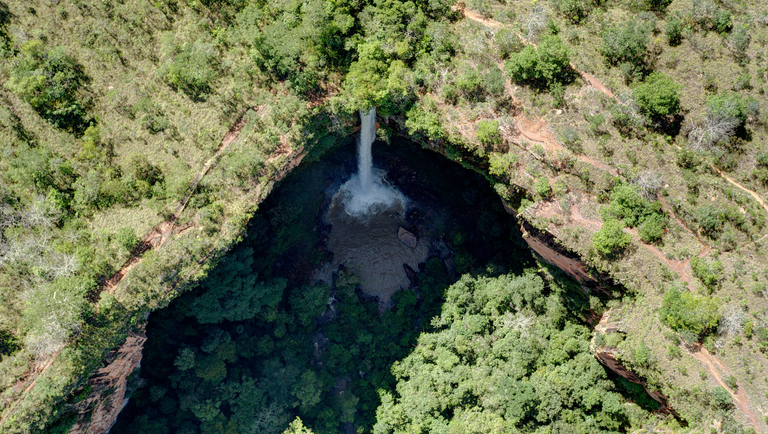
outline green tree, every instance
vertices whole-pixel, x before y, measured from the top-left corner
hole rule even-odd
[[[720,209],[712,205],[706,205],[696,210],[696,218],[700,226],[703,233],[713,238],[716,238],[721,229],[723,222],[723,214]]]
[[[268,282],[257,282],[257,274],[253,272],[253,249],[244,247],[226,258],[220,266],[215,268],[201,286],[201,292],[189,300],[185,300],[189,305],[188,314],[194,317],[201,323],[219,323],[225,320],[232,321],[240,321],[252,318],[265,306],[274,308],[281,299],[286,285],[285,279],[275,279]]]
[[[631,20],[619,25],[614,25],[603,31],[601,50],[608,64],[620,66],[628,82],[642,77],[646,73],[648,48],[653,27],[650,23],[640,20]]]
[[[180,351],[174,362],[174,364],[178,369],[183,370],[187,370],[193,368],[195,365],[195,355],[194,350],[188,347],[183,347]]]
[[[683,21],[678,18],[670,18],[667,22],[665,29],[665,34],[668,42],[670,46],[675,46],[679,45],[682,41],[683,37],[683,30],[684,28]]]
[[[485,145],[492,146],[496,145],[500,145],[502,141],[499,131],[499,122],[496,120],[492,121],[479,121],[478,124],[477,137],[480,142]]]
[[[623,232],[624,225],[620,220],[612,219],[605,221],[601,229],[596,232],[593,236],[592,241],[593,246],[600,255],[608,257],[615,255],[619,253],[628,246],[632,238],[630,234]]]
[[[757,101],[750,97],[746,97],[734,92],[726,92],[708,97],[706,105],[707,115],[711,118],[734,120],[737,126],[743,126],[749,116],[755,116],[758,112],[758,105]]]
[[[533,86],[539,89],[551,89],[555,83],[566,84],[572,80],[573,74],[570,63],[568,50],[557,35],[544,38],[535,49],[531,44],[518,53],[511,54],[504,67],[512,80]]]
[[[723,387],[718,385],[713,388],[710,392],[710,405],[717,408],[721,408],[726,409],[732,407],[733,400],[731,394]]]
[[[673,115],[679,112],[680,108],[680,98],[679,91],[682,87],[674,82],[670,77],[659,72],[653,72],[648,76],[644,82],[637,86],[633,91],[633,95],[638,106],[642,111],[652,119],[657,119],[669,115]]]
[[[302,421],[298,416],[291,423],[288,427],[282,434],[313,434],[313,431],[305,427]]]
[[[116,236],[116,240],[120,246],[121,246],[130,253],[136,248],[140,241],[136,234],[134,229],[129,227],[123,227],[117,232]]]
[[[305,371],[294,385],[292,389],[292,394],[296,397],[297,401],[295,404],[305,413],[321,401],[321,395],[323,391],[322,382],[315,372],[310,370]]]
[[[170,85],[182,91],[194,100],[201,100],[205,94],[210,93],[211,89],[210,85],[217,73],[215,67],[217,58],[217,54],[213,45],[200,41],[192,43],[184,43],[172,58],[160,71]]]
[[[578,24],[584,20],[589,15],[593,8],[602,2],[599,0],[595,1],[591,0],[555,0],[553,3],[561,14],[573,24]]]
[[[55,126],[80,134],[88,125],[83,101],[78,94],[87,80],[82,68],[74,59],[65,53],[63,46],[46,49],[42,41],[30,40],[21,45],[21,51],[14,61],[10,79],[4,85],[25,100],[45,119]]]
[[[710,261],[703,258],[695,257],[691,259],[690,263],[693,275],[701,281],[710,292],[720,283],[724,269],[722,263],[718,260],[714,260]]]
[[[668,222],[668,218],[664,215],[658,213],[654,213],[647,217],[638,228],[638,233],[643,242],[650,243],[656,242],[661,240]]]
[[[714,298],[694,294],[686,290],[681,290],[673,287],[666,291],[659,313],[661,321],[677,332],[687,331],[701,337],[715,330],[720,319],[719,303]]]
[[[322,283],[314,285],[306,285],[292,291],[289,298],[292,312],[297,318],[300,324],[306,327],[312,325],[314,320],[326,310],[330,295],[330,288],[326,285]]]

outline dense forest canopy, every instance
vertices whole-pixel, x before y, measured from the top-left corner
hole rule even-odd
[[[610,388],[581,354],[607,354],[669,400],[675,414],[646,419],[646,413],[605,411],[597,401],[555,403],[574,425],[629,431],[637,426],[689,432],[767,430],[768,384],[762,377],[768,370],[768,255],[768,152],[767,83],[768,5],[758,1],[698,0],[398,1],[121,0],[117,1],[0,0],[0,427],[0,432],[63,432],[109,394],[87,379],[110,362],[114,349],[143,328],[145,316],[181,298],[192,307],[214,307],[184,320],[224,328],[243,321],[263,321],[246,335],[260,336],[283,320],[263,317],[276,309],[305,331],[330,287],[296,285],[291,276],[268,269],[283,248],[307,242],[310,232],[280,231],[272,250],[247,253],[234,247],[247,237],[246,227],[276,183],[299,165],[324,158],[353,134],[359,109],[379,108],[379,138],[385,143],[400,135],[484,175],[519,220],[545,235],[542,240],[586,264],[582,276],[610,276],[634,294],[610,305],[601,325],[588,329],[603,311],[593,287],[582,297],[561,299],[575,317],[546,330],[549,308],[510,305],[507,312],[530,314],[539,340],[568,331],[581,343],[590,331],[594,345],[568,353],[596,384]],[[538,424],[560,430],[538,400],[522,399],[525,417],[514,423],[506,414],[513,404],[475,399],[481,385],[461,382],[468,392],[460,406],[440,401],[420,403],[426,414],[407,413],[408,397],[399,392],[427,380],[394,369],[385,393],[355,394],[367,414],[359,426],[393,431],[412,426],[470,430],[459,423],[495,424],[501,418],[524,432]],[[324,424],[288,390],[281,418],[297,432]],[[379,366],[431,366],[430,348],[409,331],[412,347]],[[213,379],[223,365],[243,363],[248,358],[225,352],[220,360],[196,346],[180,363],[207,360]],[[514,381],[555,381],[570,362],[543,361]],[[467,248],[457,250],[457,269],[479,282],[511,273],[476,271]],[[490,321],[470,336],[477,344],[506,338]],[[454,366],[480,371],[501,361],[481,353]],[[424,339],[448,335],[454,324],[434,325],[422,317]],[[642,387],[617,380],[625,399],[641,401]],[[510,259],[474,258],[489,270]],[[373,402],[385,403],[390,419],[377,418]],[[351,418],[352,399],[334,410]],[[580,313],[585,304],[595,305],[588,322]],[[444,349],[464,358],[463,350],[447,342]],[[275,218],[289,218],[296,210],[287,206]],[[545,298],[558,290],[545,278]],[[425,303],[437,309],[446,292]],[[531,277],[516,269],[508,279]],[[240,264],[231,269],[216,266],[222,261]],[[219,413],[230,419],[235,411],[227,407]],[[298,393],[313,402],[309,387]],[[234,343],[238,331],[226,330]]]
[[[531,267],[533,258],[513,243],[519,235],[487,184],[476,175],[454,168],[423,152],[409,150],[410,143],[396,142],[383,155],[399,159],[409,157],[410,163],[392,162],[400,173],[419,173],[421,180],[403,187],[421,197],[433,197],[431,204],[411,200],[411,213],[436,214],[441,223],[425,219],[422,237],[433,233],[447,239],[454,256],[447,262],[436,252],[420,269],[411,288],[395,292],[393,308],[380,312],[377,301],[360,290],[360,279],[352,269],[341,269],[329,285],[295,275],[303,257],[322,266],[324,259],[313,254],[317,247],[317,203],[338,181],[340,166],[323,162],[300,170],[273,193],[253,219],[248,237],[210,273],[201,286],[153,315],[147,332],[149,337],[135,393],[111,433],[199,432],[281,433],[295,417],[312,432],[462,432],[466,433],[537,432],[548,429],[622,433],[649,417],[645,410],[629,402],[618,392],[630,393],[610,380],[607,371],[588,353],[591,335],[584,319],[589,309],[601,309],[601,300],[588,300],[572,281]],[[466,191],[446,191],[444,187],[449,178]],[[454,283],[457,270],[466,273]]]

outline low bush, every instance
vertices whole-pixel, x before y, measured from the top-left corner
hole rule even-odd
[[[718,301],[711,297],[694,294],[684,289],[683,290],[673,287],[666,291],[659,313],[661,321],[674,330],[681,333],[681,337],[685,339],[686,333],[692,333],[700,339],[705,335],[714,332],[717,328],[721,315]]]
[[[674,82],[670,77],[659,72],[653,72],[648,76],[646,80],[635,88],[633,93],[635,100],[639,107],[646,115],[655,120],[668,115],[673,115],[679,112],[680,108],[680,97],[679,92],[682,87]]]
[[[647,62],[646,58],[648,54],[648,46],[650,42],[650,35],[653,27],[646,22],[638,21],[628,21],[621,25],[615,25],[608,28],[603,32],[603,41],[600,49],[606,60],[610,64],[616,66],[625,65],[625,75],[632,77],[642,77],[645,73]]]
[[[192,43],[185,43],[165,66],[160,69],[160,73],[170,85],[182,91],[194,100],[200,100],[211,91],[211,83],[216,75],[215,65],[217,60],[216,51],[213,45],[199,41]]]
[[[709,261],[709,260],[703,258],[693,257],[690,262],[693,276],[700,280],[710,292],[718,285],[721,279],[723,271],[723,264],[718,260]]]
[[[511,55],[505,66],[507,72],[514,81],[530,85],[538,89],[551,89],[555,83],[566,84],[573,80],[573,72],[570,66],[570,60],[568,50],[559,37],[555,36],[550,36],[543,39],[536,48],[530,45],[526,46],[521,52]]]
[[[602,228],[593,235],[592,243],[596,251],[602,256],[607,257],[611,257],[616,255],[622,251],[628,246],[631,241],[631,235],[623,232],[624,224],[620,220],[610,219],[605,222]]]
[[[478,139],[482,144],[490,146],[502,144],[501,143],[502,140],[499,131],[499,123],[497,119],[493,121],[478,121],[478,129],[476,134]]]
[[[42,42],[35,40],[30,40],[21,45],[21,52],[15,57],[10,78],[4,85],[27,102],[45,119],[56,127],[65,129],[80,135],[88,125],[86,117],[85,104],[78,94],[87,80],[84,71],[74,58],[66,54],[63,47],[46,48]]]
[[[675,18],[670,18],[667,22],[665,29],[665,33],[667,41],[670,46],[675,46],[679,45],[682,41],[683,37],[683,30],[684,28],[682,20]]]

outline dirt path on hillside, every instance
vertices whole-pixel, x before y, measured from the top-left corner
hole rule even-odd
[[[21,400],[22,397],[26,395],[29,391],[33,389],[39,376],[46,372],[48,368],[52,365],[62,351],[63,347],[61,345],[40,368],[34,368],[32,373],[25,380],[21,380],[11,388],[24,388],[19,395],[19,398],[13,401],[8,409],[3,414],[0,418],[0,428],[7,418],[12,413],[16,406]],[[29,383],[25,388],[24,383],[29,382]]]
[[[702,348],[699,352],[693,353],[694,357],[703,363],[712,376],[724,387],[730,392],[738,409],[747,416],[756,431],[761,432],[761,427],[745,393],[741,386],[735,394],[726,386],[721,377],[716,366],[726,372],[725,365]],[[521,112],[515,118],[516,125],[522,136],[529,140],[539,143],[547,149],[555,151],[565,148],[558,143],[546,126],[546,121],[539,118],[534,121],[527,120]],[[684,281],[690,285],[691,280],[690,259],[682,261],[668,259],[658,248],[640,241],[640,245],[666,264]],[[577,205],[572,205],[569,214],[571,221],[595,231],[602,227],[602,223],[583,216]],[[466,9],[462,6],[453,8],[462,13],[466,18],[492,28],[500,28],[504,25],[497,21],[487,18],[476,12]],[[593,76],[577,69],[572,62],[570,66],[592,87],[610,97],[616,99],[614,93]],[[768,204],[761,198],[759,194],[743,186],[712,165],[717,172],[729,182],[752,196],[768,213]],[[674,214],[671,208],[667,204],[670,213],[679,224],[694,235],[701,245],[700,257],[706,255],[710,248]],[[616,175],[616,170],[604,164],[584,156],[577,156],[578,160]],[[541,210],[544,216],[551,214],[560,214],[553,208],[546,210]],[[511,84],[507,79],[507,87],[513,101],[517,101],[513,94]],[[637,237],[637,231],[632,229],[624,229]],[[518,36],[524,43],[528,43],[519,33]]]
[[[104,282],[98,292],[92,296],[92,302],[97,303],[99,294],[103,291],[113,293],[129,271],[137,265],[142,262],[144,253],[151,249],[160,247],[175,234],[179,233],[194,225],[187,225],[174,233],[176,221],[185,208],[200,182],[221,156],[224,151],[239,135],[245,123],[245,112],[227,133],[213,156],[207,160],[201,169],[195,176],[190,184],[189,192],[178,204],[173,215],[167,220],[155,226],[143,239],[133,254],[120,270]],[[40,369],[35,369],[23,382],[28,384],[5,412],[0,419],[0,427],[12,413],[18,403],[22,401],[23,397],[33,389],[37,381],[52,365],[62,350],[58,349],[46,362]],[[258,112],[261,107],[247,109],[246,112],[252,109]]]
[[[158,248],[174,235],[175,223],[196,191],[199,184],[212,167],[217,163],[225,150],[236,140],[246,123],[245,114],[250,110],[255,110],[258,114],[263,107],[248,108],[225,135],[215,153],[204,164],[199,172],[195,175],[190,183],[187,195],[180,201],[171,217],[166,221],[162,222],[156,226],[145,236],[137,250],[122,268],[110,278],[106,282],[102,289],[112,294],[128,272],[142,261],[144,253],[152,248]]]
[[[625,232],[632,234],[641,246],[652,254],[669,267],[679,278],[690,286],[692,279],[689,263],[690,263],[690,258],[682,261],[667,258],[659,248],[653,245],[642,242],[636,229],[630,228],[624,228]],[[568,220],[578,226],[586,228],[592,233],[596,232],[602,228],[604,222],[584,216],[578,203],[574,203],[569,207],[567,216]],[[562,207],[555,201],[540,202],[530,207],[525,211],[537,218],[550,218],[556,216],[561,216]],[[592,197],[591,193],[582,192],[578,193]]]
[[[738,387],[736,392],[732,391],[722,378],[721,372],[726,374],[730,373],[726,365],[721,361],[711,354],[704,348],[699,345],[689,352],[694,358],[702,363],[705,368],[718,384],[726,389],[731,395],[736,406],[742,413],[746,415],[754,429],[758,432],[764,432],[758,418],[751,405],[743,387]]]
[[[503,23],[497,21],[486,17],[474,11],[467,9],[462,5],[452,6],[452,10],[462,13],[465,18],[479,23],[487,27],[493,28],[495,29],[505,27]],[[573,70],[577,72],[588,85],[612,98],[616,98],[611,90],[592,75],[580,70],[571,61],[570,65]],[[516,32],[514,32],[524,44],[536,46],[536,44],[530,41],[526,40],[523,36]]]
[[[725,174],[718,168],[714,165],[710,165],[718,174],[724,178],[729,182],[738,188],[749,194],[768,212],[768,204],[762,199],[758,193],[747,188],[743,186],[729,176]]]
[[[488,18],[474,11],[464,8],[463,3],[458,6],[452,6],[453,9],[463,14],[465,18],[482,24],[491,28],[499,28],[504,27],[503,23]],[[580,70],[572,63],[570,63],[571,68],[579,74],[585,81],[590,86],[596,89],[610,97],[615,99],[615,96],[611,90],[592,75]],[[710,165],[719,175],[738,188],[752,196],[763,208],[768,213],[768,203],[756,192],[745,187],[729,176],[725,174],[715,166]],[[526,129],[525,125],[518,125],[521,134],[530,140],[544,144],[548,141],[546,137],[537,133],[537,131],[530,129]],[[579,161],[591,164],[604,170],[615,170],[602,163],[596,161],[583,156],[578,156]],[[517,35],[524,43],[534,45],[527,41],[521,35],[516,33]],[[511,86],[507,85],[511,95],[512,93]],[[543,120],[537,119],[537,123],[544,122]],[[552,136],[552,141],[556,142]]]

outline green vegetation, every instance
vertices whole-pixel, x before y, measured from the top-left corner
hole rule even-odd
[[[83,131],[87,125],[82,89],[87,80],[82,67],[71,57],[66,54],[64,47],[47,48],[41,41],[31,40],[21,45],[20,52],[13,60],[13,67],[10,78],[4,85],[25,100],[45,119],[55,126],[77,133]]]
[[[622,184],[615,187],[610,194],[610,202],[608,206],[601,208],[602,218],[607,221],[616,220],[623,222],[627,227],[637,227],[641,239],[645,242],[656,242],[661,240],[664,230],[667,226],[668,219],[661,209],[661,204],[657,201],[652,202],[641,195],[639,186],[634,185]],[[598,249],[602,253],[606,253],[602,250]]]
[[[628,416],[621,398],[599,364],[588,353],[586,328],[571,321],[560,306],[560,296],[555,293],[545,296],[545,284],[538,276],[526,273],[520,276],[503,275],[495,278],[472,278],[467,275],[448,289],[442,313],[432,321],[435,331],[420,335],[416,348],[404,359],[393,366],[392,371],[397,381],[395,391],[382,391],[374,432],[401,432],[453,430],[474,433],[501,432],[508,430],[530,431],[531,426],[555,429],[566,427],[594,432],[611,432],[625,429]],[[472,342],[486,342],[487,350],[480,351]],[[567,423],[559,418],[561,410],[570,414]],[[484,397],[488,400],[477,402],[472,397]]]
[[[722,278],[722,274],[724,270],[721,262],[717,260],[709,260],[697,257],[691,258],[691,268],[693,275],[701,281],[710,292],[715,288]]]
[[[339,169],[330,163],[325,169],[310,166],[280,187],[252,219],[247,237],[212,270],[198,288],[178,297],[169,307],[155,312],[149,322],[147,344],[140,374],[143,380],[112,432],[157,432],[193,429],[203,433],[232,431],[282,432],[292,419],[287,432],[342,432],[346,423],[366,432],[458,427],[463,432],[486,432],[500,427],[529,431],[535,426],[558,427],[562,410],[572,415],[569,424],[594,432],[626,431],[643,413],[626,402],[597,361],[589,354],[589,330],[582,317],[589,309],[602,307],[601,299],[585,300],[575,283],[524,267],[532,263],[524,251],[491,241],[505,233],[501,210],[489,189],[473,192],[471,203],[481,211],[442,217],[463,226],[448,229],[457,264],[462,257],[469,272],[455,282],[440,257],[430,258],[415,278],[419,286],[394,293],[394,307],[380,312],[378,303],[360,291],[361,280],[351,271],[339,271],[330,287],[322,283],[309,283],[311,271],[299,277],[292,265],[308,259],[316,265],[323,260],[314,258],[317,235],[312,230],[317,217],[315,204],[325,196],[316,180]],[[464,209],[469,195],[442,193],[441,207]],[[416,186],[434,195],[449,177],[457,183],[469,182],[456,172],[442,175],[441,184]],[[565,395],[577,397],[555,408],[550,405]],[[418,164],[426,170],[435,162],[428,158]],[[488,351],[480,351],[474,343],[488,342]],[[488,398],[488,405],[472,400],[471,396]],[[434,417],[442,413],[454,414],[453,418]]]
[[[675,115],[680,109],[680,99],[679,92],[680,86],[675,83],[670,77],[658,72],[653,72],[647,77],[645,81],[636,87],[633,94],[637,103],[641,110],[651,118],[655,120],[668,115]]]
[[[619,66],[624,76],[627,81],[639,80],[647,73],[648,63],[648,47],[650,40],[650,34],[653,28],[653,22],[645,20],[631,20],[619,25],[608,27],[603,33],[601,51],[607,62],[612,65]]]
[[[720,309],[716,300],[707,296],[697,295],[685,290],[670,288],[665,294],[659,314],[661,320],[672,329],[681,333],[690,332],[701,338],[705,335],[715,331],[720,320]]]
[[[603,225],[593,236],[592,241],[592,245],[599,254],[608,257],[614,256],[622,252],[629,244],[632,238],[630,234],[623,232],[624,226],[621,221],[614,219],[608,219]]]
[[[543,39],[535,48],[529,45],[519,52],[511,55],[505,64],[506,71],[514,81],[530,85],[538,89],[557,89],[557,86],[569,83],[572,79],[568,50],[558,36],[550,36]]]
[[[299,284],[258,264],[285,262],[280,249],[310,242],[305,222],[291,218],[294,205],[315,209],[321,205],[301,197],[272,216],[304,227],[301,231],[256,231],[276,244],[254,249],[254,263],[217,268],[247,235],[246,226],[280,177],[298,165],[324,158],[329,149],[352,140],[358,109],[376,105],[380,112],[378,135],[385,142],[406,134],[428,149],[492,179],[495,190],[546,243],[582,258],[589,276],[621,283],[627,289],[606,318],[621,322],[621,331],[600,338],[619,361],[667,398],[679,418],[645,414],[624,403],[626,419],[615,431],[709,432],[747,432],[736,420],[746,420],[721,390],[700,384],[701,363],[664,336],[664,330],[686,344],[700,343],[731,373],[754,409],[768,408],[768,385],[754,375],[768,371],[766,211],[768,192],[768,68],[765,63],[768,5],[758,1],[728,2],[673,0],[510,2],[475,0],[464,2],[465,17],[447,1],[188,1],[0,0],[0,279],[0,432],[66,432],[90,392],[86,379],[150,313],[181,299],[214,308],[203,327],[227,327],[229,322],[259,321],[267,311],[289,312],[297,331],[312,327],[312,314],[333,287]],[[464,432],[506,416],[507,408],[470,394],[457,405],[429,415]],[[297,371],[281,430],[300,413],[294,432],[318,427],[313,385],[325,381],[316,370],[316,377]],[[178,361],[191,381],[215,379],[247,359],[202,350],[198,341]],[[501,275],[491,257],[473,263],[477,240],[464,230],[437,237],[452,245],[456,273],[473,272],[475,279]],[[471,187],[446,183],[465,194],[462,205],[488,230],[482,238],[505,256],[524,239],[515,231],[496,231],[493,219],[477,209]],[[569,310],[591,309],[579,326],[596,322],[607,308],[594,299],[603,286],[587,281],[561,298]],[[365,416],[373,428],[378,393],[354,394],[330,404],[338,421]],[[184,417],[212,419],[206,429],[224,433],[213,394],[185,410]],[[642,386],[616,380],[617,389],[645,408],[655,410]],[[264,321],[262,333],[277,342],[294,335],[289,323]],[[173,413],[161,389],[137,392],[159,410]],[[439,306],[444,288],[416,300],[417,305]],[[410,406],[389,378],[392,408]],[[486,368],[494,359],[486,355],[454,365]],[[603,420],[595,408],[573,417],[576,423]],[[663,301],[669,288],[679,288],[687,281],[696,293],[680,290],[676,300]],[[537,419],[528,417],[526,426],[508,429],[535,431]],[[211,273],[234,286],[224,287],[205,279]],[[234,411],[223,398],[218,411],[228,417]],[[425,335],[444,332],[421,322]],[[319,261],[324,253],[314,249],[307,263]],[[755,432],[768,430],[758,413]],[[539,370],[562,369],[562,364],[543,364]],[[408,348],[416,353],[419,328]],[[565,423],[575,407],[559,413]],[[489,328],[476,337],[498,336]],[[130,260],[126,276],[116,273]]]
[[[485,145],[495,145],[501,144],[501,137],[499,133],[499,125],[498,121],[486,122],[488,121],[480,121],[478,124],[478,129],[477,134],[478,140]]]

